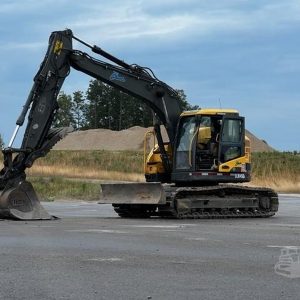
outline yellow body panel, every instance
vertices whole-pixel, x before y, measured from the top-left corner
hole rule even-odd
[[[227,163],[220,164],[218,171],[221,172],[232,172],[236,171],[233,169],[237,168],[241,168],[242,173],[243,172],[246,172],[246,163],[248,163],[248,159],[247,156],[243,156],[238,158],[225,162]]]
[[[160,153],[159,148],[159,147],[155,142],[155,135],[154,131],[149,131],[145,133],[144,142],[144,173],[147,174],[161,174],[165,173],[165,169],[162,162]],[[172,160],[172,149],[170,143],[165,143],[164,147],[170,160],[171,162]],[[147,142],[149,138],[149,137],[153,136],[154,142],[153,148],[151,149],[149,154],[145,153],[147,152]]]
[[[154,148],[151,150],[146,159],[145,164],[145,174],[161,174],[165,172],[165,169],[162,162],[160,153],[158,145],[156,144]],[[172,150],[170,144],[171,143],[168,143],[164,145],[165,147],[165,149],[170,159],[171,162],[172,160]]]
[[[220,164],[218,169],[220,173],[221,172],[232,172],[236,171],[233,169],[237,168],[240,168],[240,172],[246,172],[246,164],[249,164],[250,162],[250,141],[248,137],[246,135],[245,138],[245,155],[228,161],[226,163]]]

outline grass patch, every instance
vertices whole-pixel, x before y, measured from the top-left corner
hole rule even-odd
[[[94,170],[109,171],[127,173],[141,173],[143,170],[143,152],[137,151],[107,151],[103,150],[85,151],[60,151],[56,150],[50,152],[47,156],[38,160],[34,163],[34,167],[45,166],[55,166],[56,168],[73,167],[77,167],[83,170]]]
[[[111,171],[99,169],[94,166],[93,168],[89,169],[89,168],[73,166],[66,166],[68,165],[63,166],[59,165],[55,166],[42,165],[42,166],[35,165],[35,166],[27,171],[28,176],[44,177],[55,176],[73,178],[95,179],[104,180],[127,181],[140,182],[144,181],[144,175],[141,173],[126,173],[115,171]]]
[[[90,179],[120,181],[144,182],[143,165],[143,153],[138,151],[52,151],[45,157],[37,160],[32,168],[28,169],[27,173],[38,191],[45,199],[60,198],[78,198],[92,200],[97,199],[98,195],[98,184],[90,182],[85,182],[79,179]],[[279,192],[296,193],[300,193],[300,158],[299,154],[275,152],[269,153],[252,153],[252,185],[269,187],[274,189]],[[68,180],[65,178],[77,178],[80,180],[74,181]]]
[[[279,192],[296,193],[300,193],[300,156],[290,153],[273,152],[271,153],[252,153],[252,184],[256,185],[265,186],[272,188]]]
[[[38,194],[42,201],[53,201],[56,199],[74,199],[95,200],[99,200],[99,192],[100,190],[99,183],[98,183],[70,180],[59,177],[44,178],[40,177],[29,177],[28,180],[32,183],[34,188]]]
[[[143,168],[143,152],[127,151],[52,151],[45,157],[37,160],[31,169],[28,169],[27,173],[31,176],[56,176],[76,178],[125,181],[135,181],[137,182],[144,181]]]

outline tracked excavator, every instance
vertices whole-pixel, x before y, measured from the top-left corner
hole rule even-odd
[[[36,159],[45,156],[56,143],[72,130],[71,128],[53,128],[53,121],[59,108],[57,98],[64,81],[72,68],[112,86],[141,100],[152,109],[155,120],[153,130],[146,135],[154,135],[156,143],[151,151],[145,157],[145,183],[102,184],[99,193],[99,203],[111,203],[120,217],[150,217],[155,216],[175,218],[212,218],[235,217],[269,217],[275,214],[278,209],[278,196],[272,189],[266,188],[249,187],[236,184],[250,181],[250,141],[245,135],[245,119],[234,109],[202,109],[184,112],[181,107],[176,90],[157,78],[150,69],[134,64],[128,64],[97,46],[93,46],[74,36],[71,30],[56,31],[51,34],[46,55],[34,79],[34,83],[20,115],[16,122],[16,127],[8,145],[3,151],[4,161],[0,176],[0,217],[24,220],[45,219],[52,218],[41,205],[39,199],[30,182],[26,180],[26,169],[31,167]],[[21,146],[18,148],[12,147],[19,129],[23,124],[28,114],[27,123]],[[79,50],[75,50],[72,45],[74,40],[84,45],[100,56],[101,60]],[[165,127],[168,138],[163,140],[161,125]]]

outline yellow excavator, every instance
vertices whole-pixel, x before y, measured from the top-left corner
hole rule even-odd
[[[25,170],[33,165],[35,160],[46,155],[56,143],[72,130],[71,128],[53,128],[53,121],[58,110],[57,97],[65,79],[73,68],[129,94],[142,101],[152,109],[155,121],[152,132],[146,134],[155,136],[156,144],[145,157],[145,183],[102,184],[99,194],[99,203],[111,203],[119,216],[132,218],[156,216],[174,218],[213,218],[236,217],[271,217],[278,211],[278,196],[274,190],[267,188],[248,187],[237,183],[250,182],[250,141],[245,135],[245,121],[235,109],[202,109],[184,112],[181,107],[177,92],[171,87],[157,78],[151,69],[134,64],[128,64],[97,46],[93,46],[75,37],[70,29],[57,31],[51,34],[46,55],[34,79],[34,83],[20,115],[16,122],[16,127],[7,148],[3,150],[4,166],[0,173],[0,217],[27,220],[53,218],[43,208],[30,182],[26,180]],[[72,40],[81,43],[106,60],[97,59],[82,51],[73,49]],[[14,148],[13,144],[19,129],[24,123],[28,113],[28,119],[23,139],[20,148]],[[166,128],[167,138],[163,139],[161,128],[162,124]]]

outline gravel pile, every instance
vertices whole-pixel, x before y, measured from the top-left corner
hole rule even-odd
[[[94,129],[82,131],[76,131],[71,133],[66,137],[55,145],[53,149],[56,150],[108,150],[112,151],[129,150],[143,150],[145,133],[153,128],[152,127],[146,128],[136,126],[125,130],[119,131],[114,131],[106,129]],[[275,150],[266,143],[266,142],[258,138],[248,131],[245,134],[250,138],[253,152],[269,152]],[[165,141],[167,139],[167,134],[162,126],[162,133]],[[153,145],[153,141],[147,140],[148,148]]]

